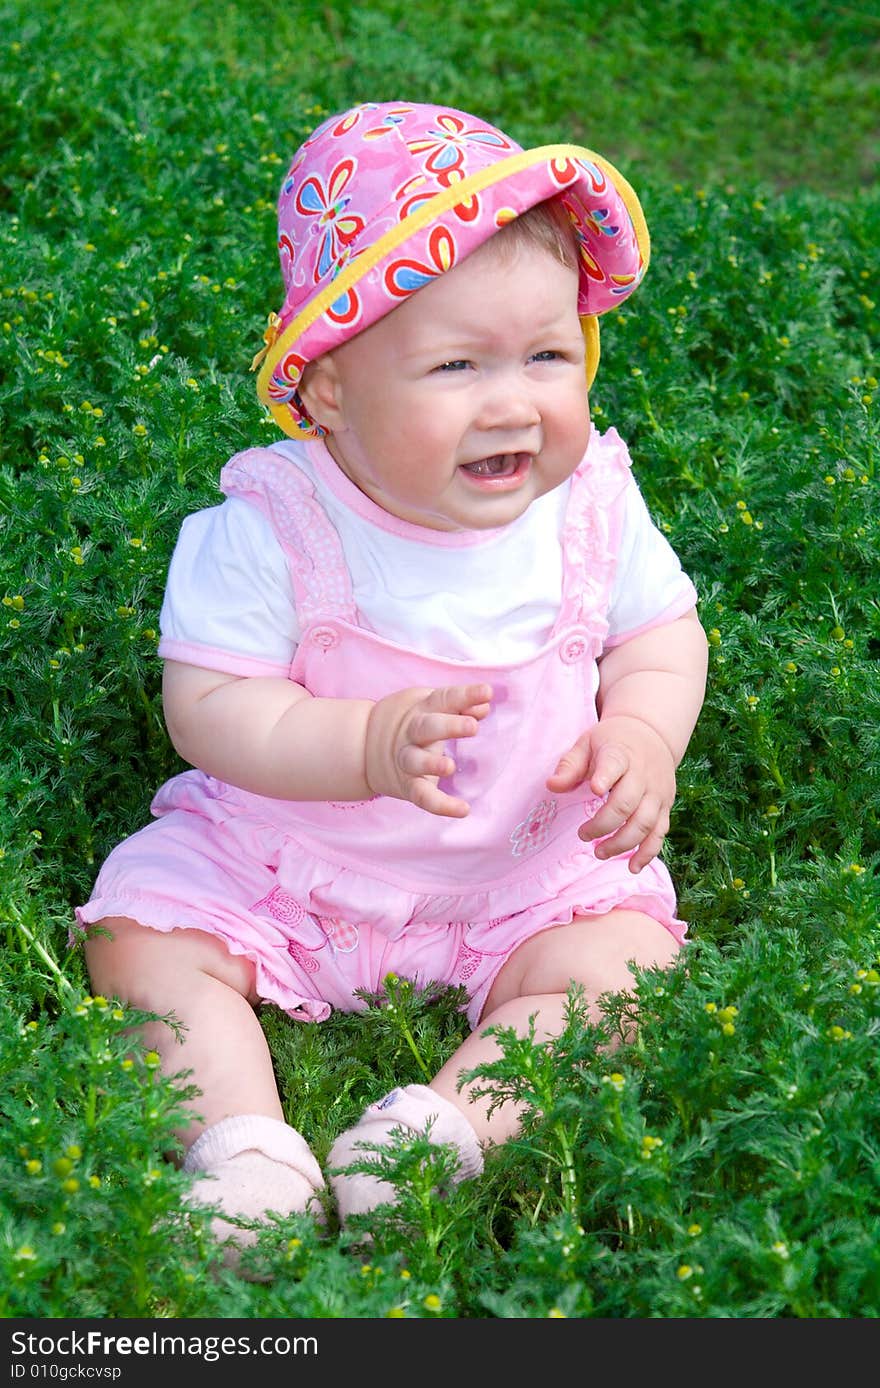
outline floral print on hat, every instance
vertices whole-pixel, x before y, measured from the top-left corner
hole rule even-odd
[[[305,414],[296,391],[306,364],[377,321],[407,297],[455,265],[506,224],[536,204],[558,196],[572,223],[580,257],[579,313],[597,340],[595,317],[618,304],[637,287],[648,264],[649,238],[638,200],[621,175],[592,151],[573,145],[550,145],[526,151],[494,126],[474,116],[444,106],[410,103],[365,103],[324,122],[300,147],[282,184],[278,207],[278,247],[286,297],[265,332],[265,348],[256,358],[258,395],[284,431],[297,438],[321,433]]]

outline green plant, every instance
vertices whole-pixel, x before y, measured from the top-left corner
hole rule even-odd
[[[877,20],[865,5],[623,4],[606,16],[561,0],[539,7],[446,5],[436,25],[398,2],[194,5],[0,1],[0,687],[0,962],[7,1004],[0,1020],[0,1278],[5,1316],[304,1317],[872,1317],[880,1310],[877,1176],[878,766],[877,282],[880,234],[876,171]],[[696,582],[712,655],[706,704],[683,766],[667,855],[693,941],[679,967],[633,980],[636,997],[607,998],[601,1027],[586,1027],[575,999],[558,1043],[501,1035],[501,1056],[479,1081],[517,1095],[526,1107],[521,1137],[487,1156],[485,1177],[438,1199],[446,1158],[425,1144],[384,1157],[402,1204],[376,1216],[366,1252],[362,1233],[296,1219],[269,1224],[245,1262],[268,1282],[247,1282],[225,1269],[205,1211],[186,1208],[189,1179],[166,1160],[188,1079],[161,1076],[132,1033],[140,1015],[89,996],[83,957],[69,926],[109,848],[148,819],[152,791],[181,766],[163,730],[156,644],[165,571],[183,515],[218,500],[216,473],[233,451],[275,434],[256,402],[248,366],[278,292],[273,201],[289,155],[322,115],[354,101],[413,95],[477,109],[525,143],[578,139],[611,158],[637,186],[653,234],[653,263],[636,299],[604,322],[592,417],[627,438],[645,500]],[[461,994],[394,980],[358,1012],[308,1026],[262,1011],[287,1114],[320,1157],[376,1094],[437,1070],[466,1033]]]

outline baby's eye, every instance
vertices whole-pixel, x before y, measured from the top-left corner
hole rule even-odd
[[[464,370],[469,367],[470,362],[464,359],[453,359],[437,366],[435,370],[442,372],[451,372]]]
[[[530,360],[541,362],[553,361],[559,359],[562,354],[558,351],[554,349],[547,349],[533,354]]]

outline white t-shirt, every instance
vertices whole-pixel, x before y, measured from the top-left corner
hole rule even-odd
[[[404,524],[385,528],[379,510],[337,469],[314,465],[314,449],[286,440],[272,445],[304,471],[340,538],[360,621],[388,640],[435,657],[485,664],[519,663],[539,650],[550,634],[559,609],[562,587],[562,556],[560,544],[570,481],[537,499],[517,521],[498,529],[470,532],[466,542],[449,543],[447,533]],[[287,675],[300,635],[292,581],[284,552],[265,516],[248,502],[232,496],[220,504],[185,517],[172,558],[160,620],[160,657],[239,675]],[[610,610],[606,649],[648,627],[674,619],[695,606],[696,593],[670,544],[652,522],[636,483],[630,475]]]

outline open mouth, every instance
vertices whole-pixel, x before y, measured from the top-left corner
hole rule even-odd
[[[522,453],[493,455],[461,466],[460,470],[470,477],[482,480],[497,481],[511,480],[523,476],[530,462],[530,455]]]

